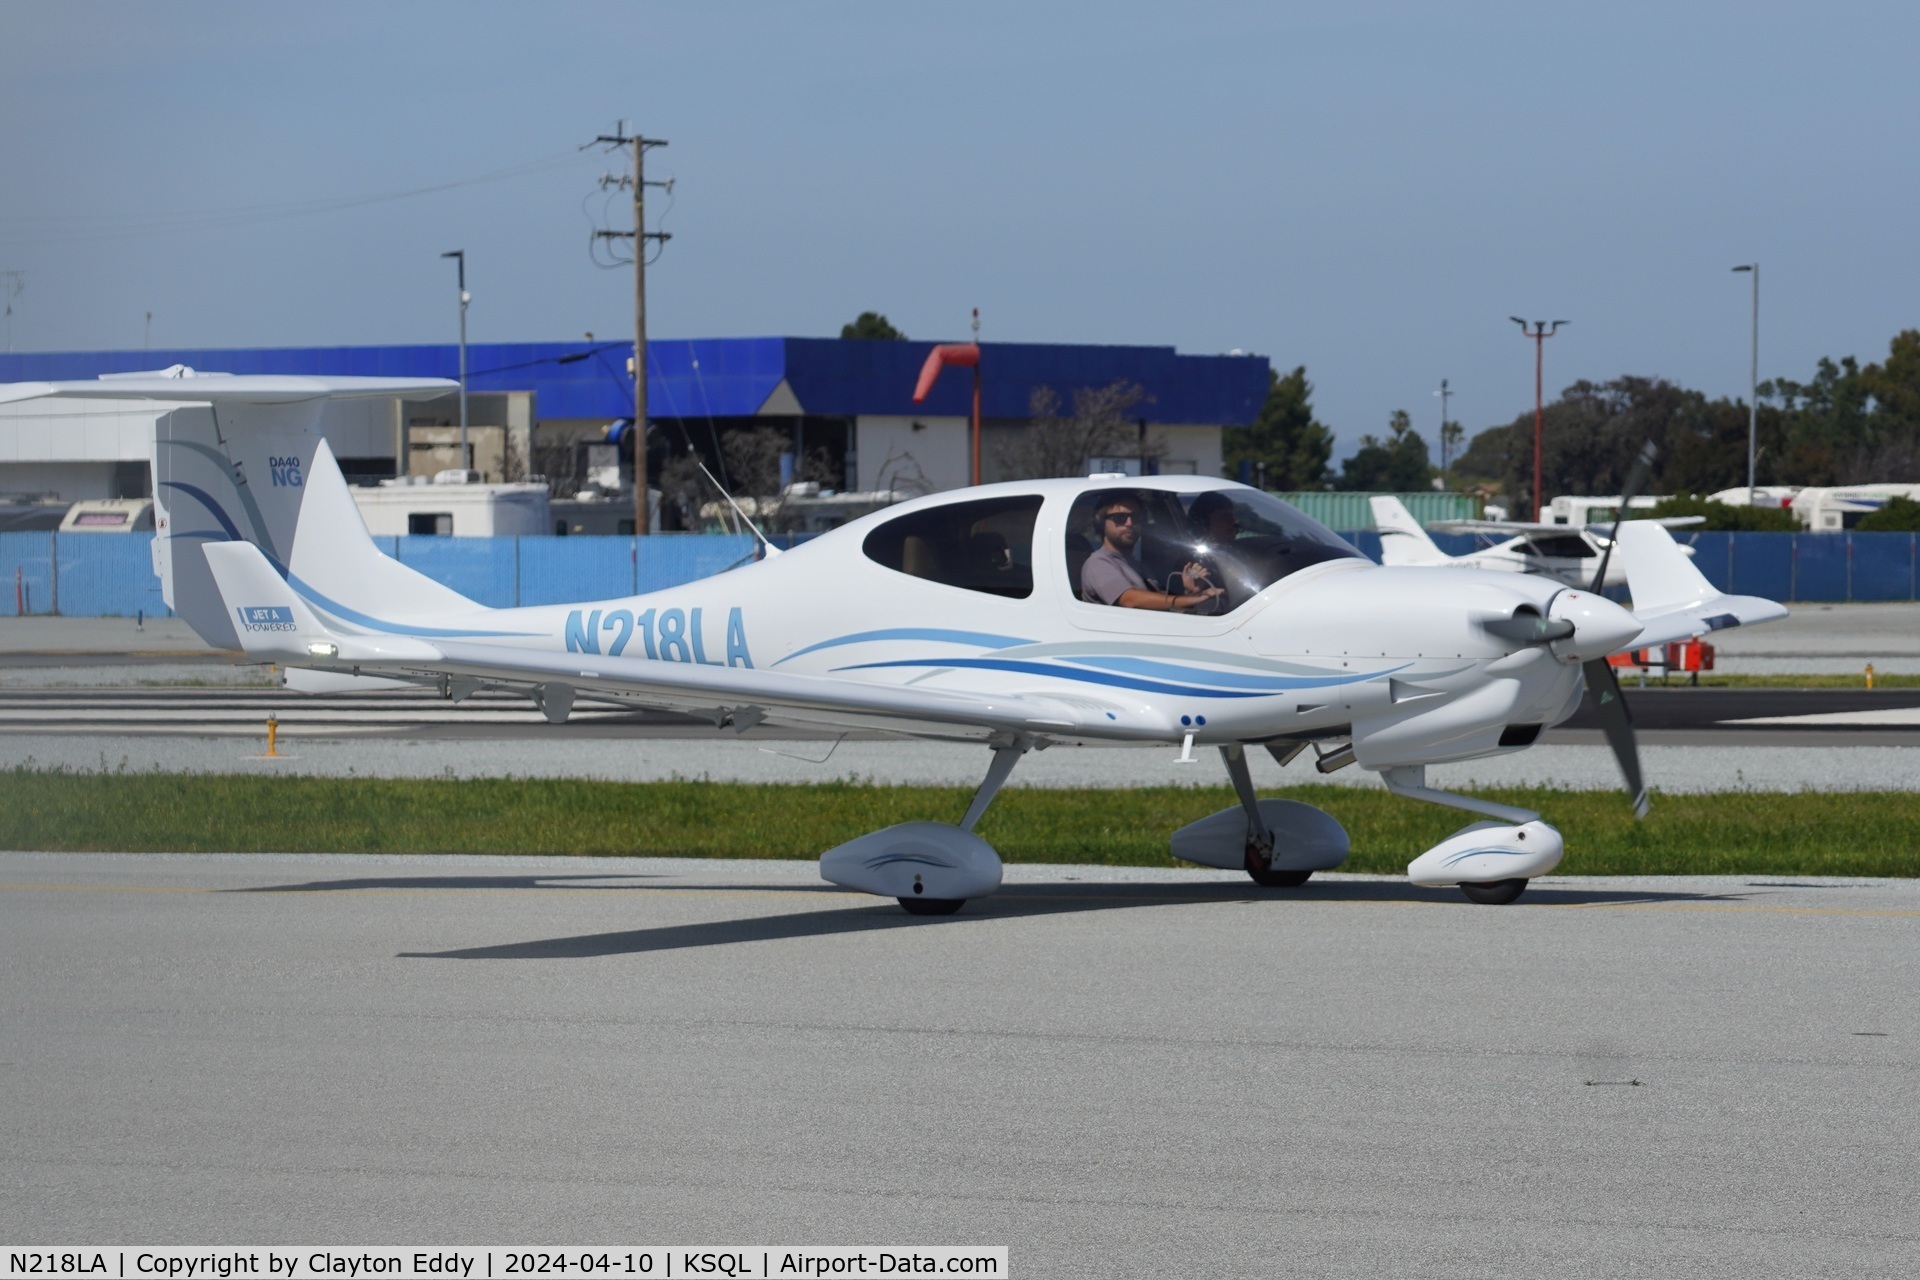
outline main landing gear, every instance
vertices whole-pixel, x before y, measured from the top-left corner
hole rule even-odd
[[[1037,745],[1031,736],[1006,734],[992,739],[993,757],[987,773],[959,825],[913,821],[870,833],[829,850],[821,859],[820,872],[825,880],[861,891],[897,899],[908,914],[933,917],[954,914],[969,900],[994,893],[1001,885],[1003,867],[997,852],[973,830],[1022,755]]]
[[[1182,860],[1230,870],[1241,870],[1262,887],[1289,888],[1304,885],[1315,871],[1337,867],[1350,850],[1347,834],[1331,814],[1297,801],[1258,798],[1253,785],[1243,744],[1231,743],[1218,748],[1241,804],[1218,812],[1173,832],[1170,852]],[[1300,744],[1284,743],[1267,747],[1282,765],[1298,753]]]

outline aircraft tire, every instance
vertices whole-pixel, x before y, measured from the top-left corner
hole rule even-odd
[[[1246,873],[1258,884],[1268,888],[1294,888],[1305,884],[1313,874],[1311,870],[1294,870],[1257,868],[1249,866]]]
[[[1490,882],[1460,883],[1458,887],[1471,902],[1483,905],[1503,905],[1512,903],[1522,895],[1529,881],[1521,877]]]
[[[902,897],[897,899],[904,910],[911,914],[919,916],[942,916],[954,914],[964,905],[965,899],[943,899],[919,897]]]

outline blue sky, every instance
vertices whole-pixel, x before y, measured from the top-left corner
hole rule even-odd
[[[1735,262],[1763,262],[1762,375],[1807,376],[1820,355],[1880,357],[1895,330],[1920,325],[1920,169],[1912,163],[1920,5],[1002,4],[101,4],[0,6],[0,266],[27,273],[12,325],[15,350],[139,347],[149,309],[154,346],[364,344],[452,340],[452,247],[468,251],[473,341],[620,337],[630,328],[630,277],[591,265],[585,248],[598,175],[621,160],[573,148],[623,118],[670,143],[649,165],[678,184],[663,223],[675,238],[648,277],[654,336],[829,335],[863,309],[880,309],[915,338],[961,338],[977,305],[989,340],[1171,344],[1186,352],[1253,351],[1309,370],[1318,410],[1346,449],[1404,407],[1431,440],[1442,376],[1470,433],[1531,408],[1531,350],[1507,316],[1571,320],[1548,346],[1548,394],[1576,379],[1658,374],[1715,394],[1745,394],[1749,295]],[[451,183],[511,169],[521,173],[430,195],[289,217],[272,208]]]

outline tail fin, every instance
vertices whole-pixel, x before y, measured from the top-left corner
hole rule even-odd
[[[153,562],[167,603],[212,646],[242,648],[235,618],[225,608],[203,552],[208,543],[239,541],[255,544],[278,573],[287,573],[307,484],[324,444],[320,419],[332,400],[438,397],[458,387],[445,379],[206,374],[176,365],[164,371],[108,376],[92,381],[47,382],[0,387],[0,402],[47,397],[154,401],[166,406],[156,416],[151,456],[157,512]],[[324,468],[339,473],[329,454]]]
[[[429,615],[479,611],[483,606],[382,554],[372,540],[328,444],[323,439],[316,445],[306,479],[286,567],[289,584],[317,611],[347,629],[379,632],[406,631],[406,621]]]
[[[379,554],[367,534],[320,426],[329,399],[439,395],[448,384],[430,380],[191,375],[184,371],[164,376],[101,380],[98,384],[52,384],[52,394],[206,401],[177,407],[156,418],[152,457],[157,512],[154,563],[168,604],[212,646],[245,648],[235,615],[226,607],[203,554],[210,544],[240,540],[258,546],[269,564],[298,588],[308,575],[324,584],[315,590],[337,599],[342,581],[360,583],[382,606],[404,597],[412,610],[470,610],[474,603]]]
[[[1425,530],[1398,498],[1390,496],[1374,496],[1369,499],[1376,527],[1380,535],[1383,564],[1391,566],[1418,566],[1446,564],[1451,558],[1437,547]]]
[[[1788,610],[1776,602],[1758,597],[1725,595],[1712,585],[1675,542],[1668,530],[1652,520],[1628,521],[1619,527],[1616,549],[1626,573],[1634,616],[1646,625],[1634,642],[1637,647],[1696,636],[1721,629],[1770,621],[1787,616]]]

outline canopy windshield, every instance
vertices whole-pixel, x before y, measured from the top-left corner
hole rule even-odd
[[[1151,590],[1184,596],[1198,583],[1221,587],[1223,593],[1193,613],[1225,613],[1239,607],[1270,585],[1313,564],[1335,559],[1366,559],[1360,551],[1312,518],[1272,495],[1254,489],[1227,489],[1179,494],[1151,489],[1088,492],[1075,502],[1068,522],[1067,553],[1076,596],[1084,599],[1080,574],[1088,556],[1102,546],[1103,530],[1095,518],[1119,496],[1134,500],[1144,525],[1129,557]]]

